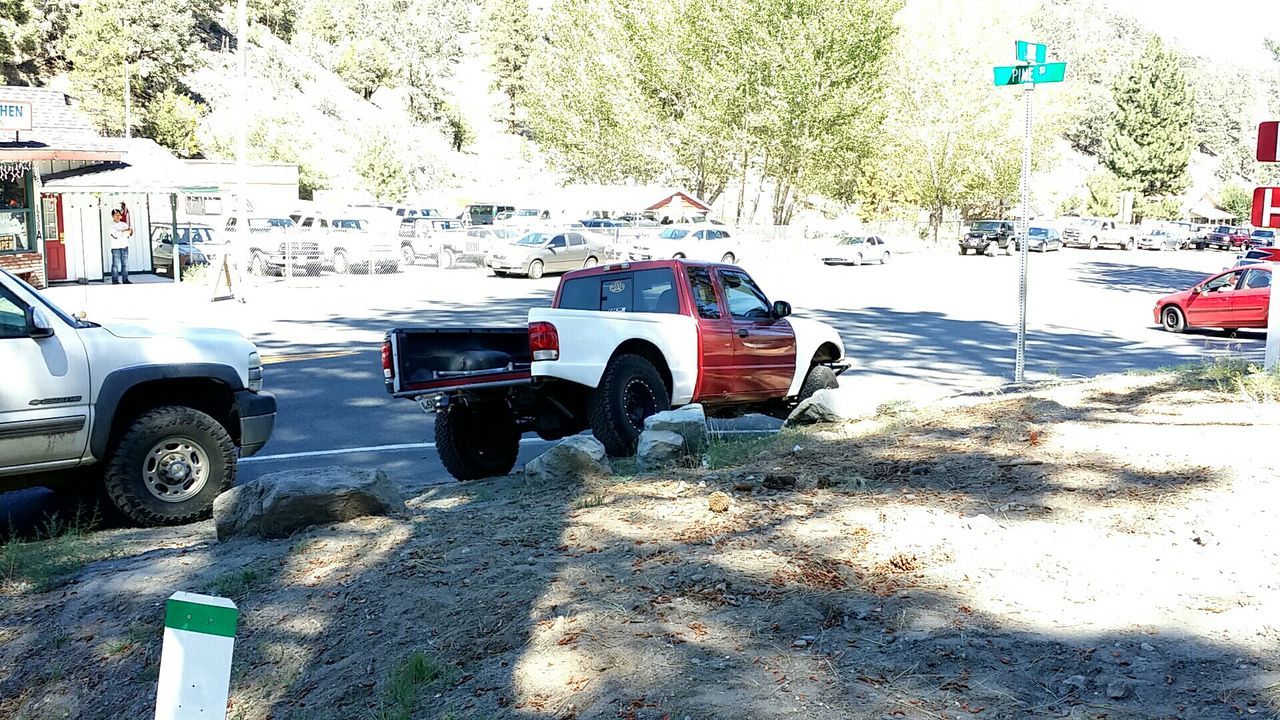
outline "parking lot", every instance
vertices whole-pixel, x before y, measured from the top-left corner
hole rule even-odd
[[[396,274],[371,277],[332,276],[265,283],[246,291],[246,302],[209,302],[205,289],[158,282],[128,286],[69,286],[51,289],[47,295],[69,311],[87,310],[91,319],[211,325],[236,329],[257,343],[267,363],[266,385],[279,399],[278,423],[269,445],[241,466],[241,481],[269,472],[330,465],[384,468],[408,493],[449,479],[434,454],[432,418],[412,402],[392,399],[383,390],[378,351],[387,328],[473,325],[522,326],[528,308],[549,303],[559,279],[551,275],[540,280],[494,278],[483,269],[461,266],[446,270],[413,265]],[[744,255],[741,262],[772,298],[791,301],[798,316],[826,320],[839,329],[852,365],[840,384],[870,410],[886,402],[922,400],[954,393],[994,388],[1012,380],[1018,307],[1017,256],[959,256],[947,250],[895,255],[887,266],[827,267],[811,260],[777,252]],[[1026,376],[1031,380],[1151,369],[1190,362],[1209,355],[1235,353],[1261,361],[1264,334],[1243,331],[1232,337],[1218,331],[1172,335],[1157,328],[1152,317],[1153,302],[1163,294],[1190,286],[1234,261],[1230,252],[1165,251],[1069,250],[1030,257]],[[522,463],[547,446],[532,434],[525,439]],[[27,512],[31,502],[9,499],[6,510]]]

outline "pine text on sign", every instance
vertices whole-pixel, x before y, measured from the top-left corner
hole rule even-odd
[[[1280,187],[1260,187],[1255,189],[1253,197],[1252,214],[1251,220],[1254,227],[1280,229]]]

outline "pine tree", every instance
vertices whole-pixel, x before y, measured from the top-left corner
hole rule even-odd
[[[491,59],[492,68],[496,76],[494,87],[508,96],[509,106],[508,126],[511,131],[516,131],[517,108],[522,104],[523,95],[527,90],[526,68],[536,40],[527,0],[486,0],[484,7],[483,39]]]
[[[1107,134],[1104,164],[1119,177],[1133,184],[1145,196],[1162,196],[1180,193],[1187,186],[1186,172],[1190,157],[1192,133],[1193,105],[1187,81],[1178,56],[1153,35],[1142,54],[1134,63],[1127,77],[1120,80],[1112,91],[1117,109]]]

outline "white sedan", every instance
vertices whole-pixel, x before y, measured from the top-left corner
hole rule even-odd
[[[708,224],[706,225],[666,226],[656,236],[640,240],[630,251],[629,259],[635,261],[658,259],[687,259],[736,264],[740,257],[738,248],[728,230]]]
[[[827,265],[851,265],[858,266],[871,261],[886,265],[892,255],[885,241],[877,236],[845,236],[840,239],[834,247],[824,252],[821,258],[822,262]]]

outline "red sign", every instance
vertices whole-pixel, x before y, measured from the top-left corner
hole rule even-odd
[[[1280,149],[1278,149],[1278,141],[1280,141],[1280,122],[1275,121],[1261,122],[1258,131],[1257,160],[1261,162],[1277,162],[1280,158]]]
[[[1252,214],[1251,220],[1254,227],[1263,228],[1273,228],[1280,229],[1280,187],[1260,187],[1255,189],[1253,197]]]

